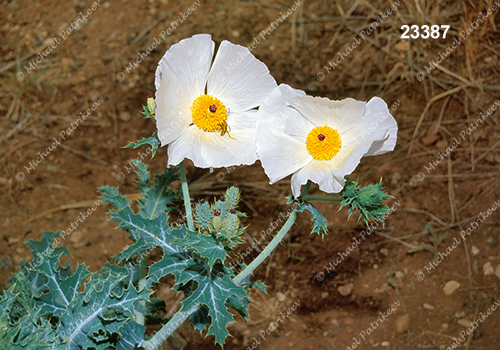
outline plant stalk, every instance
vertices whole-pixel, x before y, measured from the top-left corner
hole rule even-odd
[[[181,186],[184,200],[184,204],[185,208],[187,224],[190,231],[194,231],[194,223],[193,218],[190,198],[184,163],[184,161],[182,161],[179,166],[181,182]]]
[[[278,233],[259,255],[240,273],[232,280],[237,286],[260,265],[271,253],[277,246],[288,232],[291,227],[294,223],[298,215],[297,210],[293,210],[289,217],[283,226]]]

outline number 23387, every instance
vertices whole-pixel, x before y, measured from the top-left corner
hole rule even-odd
[[[402,39],[418,39],[416,38],[429,39],[427,38],[437,39],[441,37],[441,30],[443,30],[443,34],[442,38],[446,38],[446,34],[450,27],[450,25],[440,25],[442,26],[434,25],[431,26],[425,25],[420,26],[416,25],[412,25],[411,27],[408,25],[403,25],[400,29],[404,31],[401,36]],[[409,36],[408,33],[410,32],[412,33]]]

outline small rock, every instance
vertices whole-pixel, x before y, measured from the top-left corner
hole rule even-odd
[[[442,325],[441,323],[441,327],[443,330],[447,330],[449,326],[448,323],[443,323]]]
[[[402,177],[401,173],[400,173],[396,171],[396,172],[393,173],[391,177],[391,185],[396,186],[398,186]]]
[[[0,186],[6,185],[8,181],[8,179],[3,177],[0,177]]]
[[[465,328],[469,328],[472,324],[472,322],[470,320],[466,319],[459,319],[457,322],[457,323]]]
[[[472,246],[471,249],[472,256],[473,255],[477,255],[481,252],[480,251],[476,246]]]
[[[350,295],[353,289],[353,285],[351,284],[347,284],[347,285],[340,286],[337,288],[338,292],[343,296],[347,296]]]
[[[493,248],[498,244],[498,240],[493,236],[490,236],[486,238],[486,243],[492,248]]]
[[[409,317],[408,313],[397,318],[396,323],[396,329],[397,333],[404,333],[408,328],[410,324],[410,315]]]
[[[329,292],[324,292],[321,294],[321,298],[324,299],[328,298],[329,294]]]
[[[443,288],[443,290],[444,294],[448,296],[452,294],[454,292],[460,287],[460,283],[454,280],[450,280],[452,281],[447,282]]]
[[[436,308],[432,305],[427,303],[424,303],[423,306],[424,309],[429,310],[433,310]]]
[[[11,2],[10,2],[7,7],[10,10],[18,10],[20,7],[19,2],[18,4],[15,0]]]
[[[381,344],[382,347],[389,347],[390,345],[391,344],[387,341],[383,341]]]
[[[494,274],[494,270],[492,265],[491,262],[487,261],[483,266],[483,271],[485,276]]]
[[[458,311],[454,313],[454,318],[458,319],[463,318],[464,318],[466,314],[465,311]]]
[[[119,119],[125,122],[127,122],[131,120],[131,114],[129,112],[125,111],[123,112],[121,112],[119,116]]]
[[[495,271],[494,269],[494,273],[499,279],[500,277],[500,265],[496,266]]]
[[[309,84],[308,82],[306,89],[312,92],[316,92],[320,90],[321,88],[320,84],[316,82],[310,82]]]
[[[389,250],[385,248],[381,248],[383,249],[380,249],[380,254],[381,254],[387,257],[389,254]]]
[[[402,280],[404,277],[404,273],[400,271],[398,271],[395,273],[395,277],[400,280]]]
[[[283,293],[279,292],[277,292],[276,295],[277,300],[281,302],[285,301],[286,297]]]
[[[373,266],[373,269],[377,270],[379,267],[379,265],[377,264],[373,264],[372,268]]]

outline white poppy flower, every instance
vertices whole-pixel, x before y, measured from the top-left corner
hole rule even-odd
[[[359,163],[362,157],[386,153],[394,149],[397,137],[397,123],[389,112],[387,105],[381,98],[375,97],[368,102],[357,101],[351,98],[340,101],[333,101],[325,98],[306,96],[303,91],[293,89],[289,86],[282,84],[275,89],[258,110],[259,124],[257,135],[257,152],[266,173],[273,183],[291,174],[292,193],[296,197],[300,196],[302,186],[309,180],[318,184],[321,190],[330,193],[338,193],[343,189],[345,181],[344,176],[352,173]]]
[[[170,48],[160,61],[156,71],[156,118],[159,138],[162,146],[168,145],[168,165],[177,165],[185,158],[191,159],[196,167],[226,167],[234,165],[251,164],[257,159],[255,144],[257,124],[255,108],[259,106],[272,91],[276,87],[276,83],[265,64],[256,59],[247,48],[224,41],[220,45],[218,52],[212,64],[215,43],[208,34],[200,34],[181,41]]]

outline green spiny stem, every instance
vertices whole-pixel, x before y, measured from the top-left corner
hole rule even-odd
[[[257,257],[239,274],[232,280],[237,286],[260,265],[271,253],[281,241],[288,232],[291,227],[294,223],[298,215],[297,210],[293,210],[289,217],[283,226],[278,233],[273,239]]]
[[[341,197],[323,196],[302,196],[302,198],[308,201],[314,200],[323,201],[341,201],[345,198]]]
[[[179,166],[181,182],[181,186],[183,194],[185,210],[188,228],[189,230],[194,231],[194,225],[190,199],[188,185],[187,181],[185,168],[184,163],[184,161],[182,161]]]

